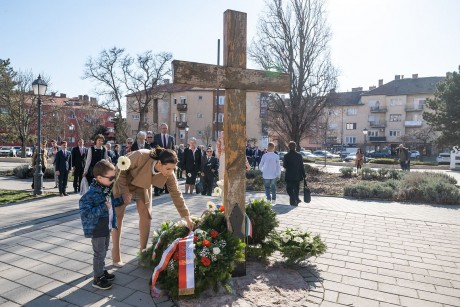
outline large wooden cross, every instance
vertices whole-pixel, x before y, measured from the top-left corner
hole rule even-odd
[[[223,52],[224,66],[213,65],[173,60],[173,83],[182,84],[205,88],[225,88],[224,123],[225,164],[223,197],[223,201],[228,229],[232,230],[234,235],[244,240],[245,218],[245,188],[246,178],[245,174],[246,120],[246,90],[265,92],[278,92],[287,93],[290,89],[290,79],[288,74],[275,73],[270,71],[252,70],[246,69],[247,23],[247,13],[228,10],[224,12],[224,29]],[[245,275],[245,265],[238,269],[237,275]]]

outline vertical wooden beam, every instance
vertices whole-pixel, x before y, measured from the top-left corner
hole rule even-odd
[[[244,232],[245,222],[244,218],[245,208],[245,188],[246,182],[245,169],[246,117],[246,90],[238,89],[227,89],[225,93],[224,118],[224,133],[225,155],[224,189],[223,202],[226,209],[225,211],[228,228],[244,242]],[[247,41],[246,34],[247,30],[246,28],[247,14],[245,13],[228,10],[224,14],[224,66],[231,67],[246,68],[246,47]],[[235,206],[238,206],[243,214],[242,218],[230,223],[230,217]],[[236,276],[242,276],[246,275],[246,264],[244,263],[236,268],[234,274]]]

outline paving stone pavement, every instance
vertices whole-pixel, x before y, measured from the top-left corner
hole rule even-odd
[[[289,207],[287,195],[279,195],[277,203],[272,206],[277,211],[281,227],[299,227],[320,234],[327,244],[328,250],[326,254],[309,260],[305,267],[298,270],[306,282],[305,292],[306,298],[298,305],[294,301],[290,306],[460,306],[460,206],[435,206],[376,201],[360,201],[341,198],[313,196],[310,204],[301,203],[298,207]],[[137,265],[136,255],[138,248],[137,212],[134,205],[129,206],[126,213],[122,244],[125,266],[114,271],[117,276],[113,288],[107,292],[91,288],[92,254],[90,240],[83,237],[77,210],[78,195],[45,199],[32,202],[0,207],[0,299],[0,306],[89,306],[181,306],[181,301],[174,302],[167,297],[152,299],[149,294],[148,280],[152,272]],[[158,227],[163,220],[177,220],[178,215],[168,195],[154,198],[154,215],[152,230]],[[186,195],[187,203],[193,215],[200,215],[207,201],[213,198]],[[255,306],[251,301],[239,299],[228,306]],[[21,223],[19,219],[13,223],[7,221],[15,216],[29,215],[28,223]],[[247,198],[261,198],[263,194],[247,194]],[[198,306],[211,306],[204,297]]]

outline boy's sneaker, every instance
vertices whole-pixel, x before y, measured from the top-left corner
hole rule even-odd
[[[112,285],[112,283],[108,281],[104,275],[103,275],[100,277],[95,278],[95,279],[92,284],[93,287],[98,289],[105,290],[111,289]]]
[[[106,279],[108,281],[113,281],[115,279],[115,275],[113,274],[107,272],[109,271],[105,270],[104,271],[104,275],[103,275]]]

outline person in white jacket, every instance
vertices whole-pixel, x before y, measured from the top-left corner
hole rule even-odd
[[[278,154],[274,153],[275,147],[274,143],[270,142],[267,149],[269,151],[263,155],[259,165],[259,169],[262,170],[262,175],[264,183],[265,190],[267,201],[274,203],[276,200],[276,183],[281,174],[280,160]]]

